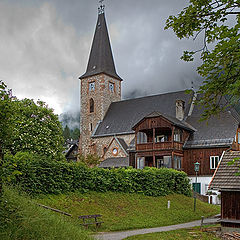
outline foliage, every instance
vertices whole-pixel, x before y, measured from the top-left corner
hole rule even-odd
[[[189,6],[185,8],[176,16],[170,16],[166,23],[166,28],[172,28],[178,38],[191,38],[195,39],[202,34],[204,39],[202,49],[195,51],[185,51],[182,57],[183,60],[188,61],[193,61],[195,53],[201,52],[202,65],[198,67],[197,71],[204,79],[203,84],[198,91],[202,96],[198,103],[204,106],[205,110],[202,118],[207,119],[213,114],[217,114],[227,107],[227,103],[222,105],[221,100],[222,96],[231,96],[231,104],[238,102],[240,98],[240,67],[239,63],[240,55],[240,33],[239,35],[240,19],[239,10],[240,4],[239,0],[206,0],[202,1],[190,0]]]
[[[80,136],[80,129],[79,128],[75,128],[72,130],[71,128],[70,133],[70,135],[73,140],[78,140]]]
[[[7,188],[5,187],[3,195],[3,201],[0,202],[0,239],[9,240],[30,240],[34,239],[43,240],[52,240],[56,239],[63,240],[69,239],[74,240],[80,239],[84,240],[91,239],[85,231],[79,226],[79,222],[62,216],[45,209],[41,208],[34,203],[28,196],[20,194],[18,191],[12,188]]]
[[[195,213],[193,210],[193,199],[182,195],[174,194],[166,196],[156,197],[146,196],[134,193],[122,193],[110,192],[104,193],[90,192],[86,193],[74,192],[75,193],[70,193],[58,195],[41,195],[36,198],[36,202],[73,214],[74,218],[80,215],[86,215],[98,213],[102,215],[102,221],[104,221],[99,231],[118,231],[130,229],[147,228],[165,226],[193,221],[199,219],[203,216],[207,217],[215,215],[220,212],[220,207],[215,205],[211,205],[197,200],[197,208]],[[170,209],[166,208],[169,200],[171,204]]]
[[[70,129],[67,124],[63,129],[63,135],[65,142],[68,140],[72,139],[73,140],[78,140],[80,136],[80,129],[78,128]]]
[[[171,231],[155,233],[146,234],[133,236],[131,237],[125,238],[125,240],[160,240],[158,239],[165,240],[176,240],[174,239],[183,240],[197,240],[195,239],[202,240],[218,240],[222,239],[218,237],[212,232],[204,232],[199,229],[200,228],[195,228],[193,229],[184,229]]]
[[[13,136],[13,140],[8,148],[14,155],[19,151],[27,151],[44,155],[55,157],[61,155],[63,148],[63,141],[61,124],[58,120],[58,116],[54,114],[52,109],[48,108],[48,106],[43,102],[38,100],[36,104],[33,100],[27,99],[22,100],[15,100],[13,103],[15,110],[13,117],[14,117]]]
[[[100,162],[100,157],[98,155],[94,154],[89,154],[86,156],[81,155],[78,157],[78,161],[81,163],[82,163],[88,167],[93,167],[97,166]]]
[[[0,80],[0,110],[1,108],[0,115],[0,159],[1,159],[3,155],[3,151],[5,150],[6,146],[10,144],[11,140],[13,124],[13,120],[12,115],[14,111],[13,107],[12,106],[12,101],[10,97],[10,92],[7,88],[3,81]]]
[[[63,136],[65,141],[69,139],[70,139],[70,130],[67,124],[63,130]]]
[[[13,183],[18,184],[26,191],[30,193],[37,194],[41,193],[45,194],[50,193],[56,194],[65,192],[78,190],[82,192],[91,191],[103,192],[112,191],[116,192],[141,193],[150,196],[161,196],[176,193],[183,194],[189,196],[191,195],[191,187],[186,173],[170,169],[164,169],[148,168],[141,170],[131,168],[125,169],[120,168],[111,170],[98,168],[89,168],[81,163],[58,161],[45,157],[34,154],[30,155],[25,153],[19,153],[14,156],[10,155],[5,156],[3,173],[7,175],[12,170],[8,168],[9,163],[15,163],[17,168],[13,169],[21,172],[21,175],[17,175],[12,181]]]
[[[52,109],[49,108],[44,102],[40,101],[35,102],[29,99],[19,100],[16,97],[12,98],[9,91],[4,83],[0,80],[0,109],[1,107],[0,116],[0,147],[2,147],[4,151],[9,151],[15,155],[18,151],[27,151],[44,155],[52,156],[53,157],[60,156],[63,150],[63,141],[61,124],[58,120],[58,116],[54,114]]]

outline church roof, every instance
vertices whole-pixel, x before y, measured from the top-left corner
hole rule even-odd
[[[111,103],[111,104],[103,120],[99,125],[95,132],[94,137],[108,135],[113,135],[134,133],[132,127],[136,124],[143,118],[152,112],[157,111],[175,118],[176,100],[180,99],[185,101],[185,115],[188,111],[190,106],[192,96],[188,94],[185,94],[185,91],[178,91],[180,92],[175,92],[144,97],[126,100]]]
[[[80,79],[102,73],[104,73],[117,79],[122,80],[118,75],[116,71],[113,57],[111,47],[105,16],[104,12],[103,12],[98,15],[98,18],[95,31],[95,32],[93,40],[87,68],[86,72],[80,77]]]
[[[103,168],[111,168],[115,167],[116,168],[125,167],[129,167],[129,158],[127,157],[115,157],[111,158],[108,158],[101,162],[98,167]]]
[[[200,120],[203,109],[197,106],[194,106],[191,116],[188,115],[192,100],[194,94],[186,94],[185,91],[179,91],[177,92],[173,92],[151,96],[115,102],[111,103],[111,104],[102,122],[98,126],[93,136],[93,137],[112,136],[116,135],[133,134],[132,127],[138,123],[142,119],[153,112],[158,112],[179,123],[176,117],[176,100],[183,100],[185,104],[184,116],[188,116],[182,123],[195,131],[191,134],[189,140],[184,144],[184,148],[227,147],[231,146],[235,136],[240,120],[239,116],[233,108],[229,109],[217,116],[212,116],[207,122],[205,121],[201,122]]]

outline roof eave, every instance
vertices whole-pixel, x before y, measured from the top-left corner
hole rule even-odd
[[[80,76],[79,78],[80,80],[90,77],[95,76],[100,74],[104,74],[111,77],[121,81],[123,81],[123,79],[116,74],[115,76],[115,74],[111,74],[104,71],[99,71],[101,72],[91,73],[87,73],[87,72]]]

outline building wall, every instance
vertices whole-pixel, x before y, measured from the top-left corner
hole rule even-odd
[[[197,183],[200,183],[201,185],[201,189],[200,187],[201,191],[200,194],[205,196],[208,191],[208,186],[211,181],[212,177],[213,176],[197,176]],[[208,201],[210,204],[210,197],[212,196],[212,203],[215,204],[220,204],[220,200],[218,196],[220,193],[217,191],[212,191],[211,189],[211,192],[214,193],[210,196],[208,197]],[[189,176],[190,182],[190,184],[196,183],[196,178],[195,176],[191,176],[190,178]]]
[[[111,103],[111,102],[120,101],[121,99],[121,81],[113,78],[105,74],[100,74],[82,79],[81,80],[81,115],[80,126],[81,136],[79,146],[79,150],[81,154],[85,155],[91,153],[100,153],[96,150],[98,147],[91,138],[91,134],[92,135],[99,121],[102,121]],[[94,111],[90,114],[90,99],[92,98],[94,102]],[[89,83],[95,82],[95,90],[90,92],[89,88]],[[114,84],[114,90],[112,93],[109,89],[109,84],[110,82]]]
[[[128,156],[124,151],[120,145],[118,143],[115,138],[114,138],[109,147],[107,151],[104,155],[103,157],[104,159],[116,157],[126,157]],[[115,154],[113,153],[113,149],[117,149],[117,153]]]
[[[194,167],[194,163],[197,162],[201,163],[200,164],[199,175],[208,176],[206,175],[212,176],[215,170],[216,169],[210,169],[210,156],[219,156],[219,160],[222,154],[227,148],[202,148],[200,149],[184,149],[184,159],[182,164],[183,170],[184,171],[189,175],[195,175]]]
[[[114,138],[114,136],[106,136],[108,137],[103,137],[93,138],[92,141],[94,141],[96,145],[96,152],[98,156],[102,157],[104,153],[104,147],[108,148]],[[116,136],[116,137],[124,139],[124,140],[128,146],[132,140],[136,136],[133,134],[125,134],[127,135],[122,135]],[[107,158],[108,157],[104,156],[103,160]],[[121,157],[119,156],[113,156],[116,157]]]

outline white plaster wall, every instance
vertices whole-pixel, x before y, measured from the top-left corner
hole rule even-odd
[[[211,181],[212,177],[213,176],[198,176],[197,179],[197,183],[201,183],[201,195],[206,195],[206,194],[208,190],[208,186]],[[212,195],[212,200],[213,204],[220,204],[220,201],[218,197],[216,196],[220,194],[221,193],[217,191],[209,190],[212,192],[218,194],[216,195]],[[191,176],[189,177],[190,181],[191,184],[196,182],[196,176]],[[210,202],[210,196],[208,196],[209,198],[209,204]]]

